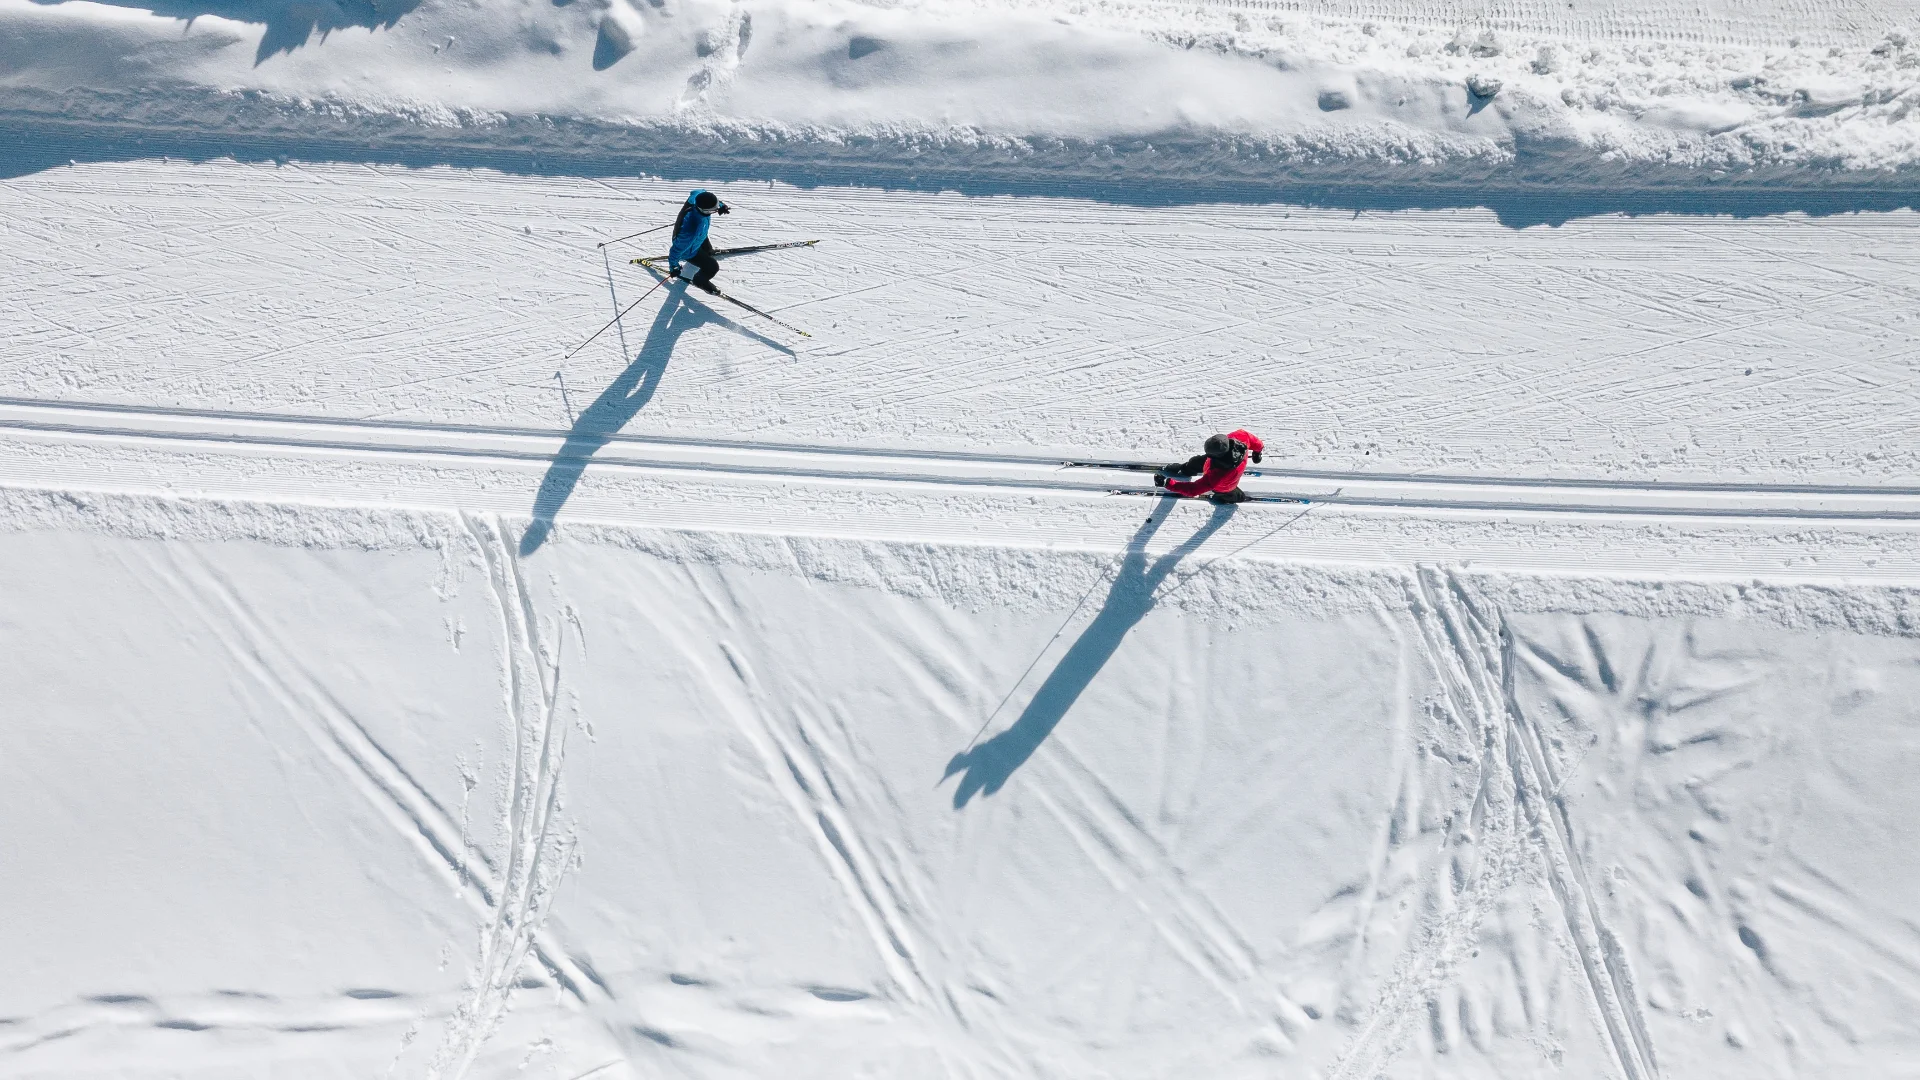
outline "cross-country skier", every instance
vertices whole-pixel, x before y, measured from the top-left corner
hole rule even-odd
[[[670,273],[710,293],[718,291],[710,282],[720,269],[708,237],[712,214],[729,214],[729,207],[708,190],[696,189],[690,193],[675,222],[668,262]]]
[[[1261,463],[1264,444],[1259,438],[1243,429],[1226,434],[1214,434],[1205,441],[1204,452],[1182,463],[1168,464],[1155,474],[1154,483],[1177,495],[1192,497],[1205,495],[1216,504],[1231,504],[1246,501],[1249,497],[1238,485],[1249,459],[1255,464]],[[1173,479],[1192,477],[1197,479]]]

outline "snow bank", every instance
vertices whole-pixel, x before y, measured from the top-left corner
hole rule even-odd
[[[1044,612],[1109,580],[1115,555],[1111,547],[959,541],[950,538],[900,539],[641,526],[585,521],[554,526],[555,543],[688,567],[717,567],[788,575],[825,586],[862,589],[966,611]],[[430,552],[441,560],[435,590],[446,592],[471,541],[465,515],[437,510],[0,486],[0,534],[53,532],[192,544],[248,542],[317,551]],[[1836,631],[1899,639],[1920,639],[1920,588],[1904,581],[1872,582],[1843,574],[1800,581],[1729,578],[1688,580],[1661,573],[1567,569],[1556,573],[1520,572],[1511,567],[1463,565],[1451,573],[1503,611],[1515,614],[1612,614],[1645,619],[1732,618],[1794,632]],[[1416,563],[1309,561],[1252,553],[1238,532],[1223,535],[1234,556],[1196,555],[1160,605],[1229,629],[1282,615],[1326,619],[1360,616],[1404,604]],[[521,515],[505,514],[493,528],[517,539],[532,523]]]
[[[615,160],[643,172],[941,179],[1239,184],[1306,183],[1641,186],[1753,183],[1911,188],[1920,149],[1920,45],[1897,27],[1842,20],[1780,43],[1754,31],[1699,42],[1678,27],[1636,38],[1619,26],[1506,18],[1440,26],[1409,11],[1398,21],[1329,17],[1249,4],[923,2],[891,6],[788,0],[526,0],[480,8],[450,0],[314,3],[158,4],[154,12],[82,1],[3,0],[0,20],[0,124],[242,138],[314,146],[505,150],[552,158]]]

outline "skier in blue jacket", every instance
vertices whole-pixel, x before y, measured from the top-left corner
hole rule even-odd
[[[729,208],[712,193],[704,189],[696,189],[690,193],[675,222],[668,262],[670,273],[710,293],[718,291],[710,282],[720,267],[708,237],[712,214],[729,214]]]

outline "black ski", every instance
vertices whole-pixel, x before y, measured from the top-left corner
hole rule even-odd
[[[1210,501],[1204,496],[1184,496],[1156,489],[1109,489],[1108,495],[1120,495],[1141,496],[1166,499],[1191,499],[1195,501]],[[1312,503],[1312,498],[1300,496],[1266,495],[1249,495],[1243,502],[1282,503],[1304,505]]]
[[[1159,472],[1167,467],[1163,464],[1140,462],[1110,461],[1086,461],[1070,460],[1059,463],[1064,468],[1092,468],[1139,472]],[[1265,475],[1261,470],[1249,468],[1242,475],[1248,477],[1259,477]]]
[[[716,287],[709,285],[705,291],[707,294],[731,303],[750,313],[807,338],[812,338],[810,333],[790,324],[721,291]]]
[[[1164,468],[1164,464],[1140,462],[1105,461],[1082,461],[1070,460],[1059,463],[1065,468],[1097,468],[1144,472],[1157,472]]]
[[[750,313],[807,338],[812,336],[809,332],[792,325],[726,293],[709,284],[700,291],[706,295],[728,302]],[[660,275],[667,281],[681,280],[669,274],[663,267],[659,266],[656,257],[632,260],[650,271]]]
[[[809,240],[756,245],[713,250],[712,255],[717,259],[724,259],[737,256],[776,250],[809,247],[818,244],[820,240]],[[667,260],[668,256],[663,254],[655,256],[636,258],[629,261],[634,264],[642,264]]]

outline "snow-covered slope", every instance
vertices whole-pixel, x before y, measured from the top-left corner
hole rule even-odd
[[[1551,12],[1548,5],[1466,14],[1445,3],[1377,13],[1362,7],[1301,11],[1274,4],[1051,3],[945,0],[874,6],[846,0],[512,0],[483,6],[457,0],[258,0],[123,7],[83,0],[0,3],[0,122],[41,132],[57,126],[94,154],[101,139],[199,138],[201,148],[325,156],[371,145],[442,155],[460,149],[548,162],[598,160],[658,174],[692,175],[717,168],[759,176],[1157,185],[1314,183],[1629,186],[1761,183],[1913,188],[1920,156],[1920,44],[1908,41],[1914,6],[1784,5],[1719,14],[1622,4]]]

